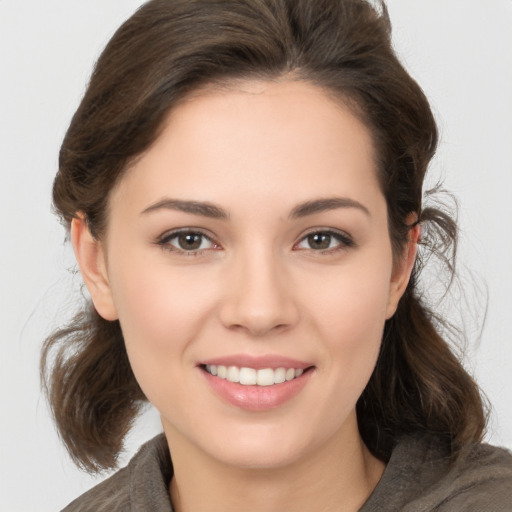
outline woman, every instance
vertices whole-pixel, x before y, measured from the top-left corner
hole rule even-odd
[[[145,445],[128,466],[74,502],[65,510],[364,510],[507,510],[512,494],[512,459],[506,451],[480,444],[486,421],[478,388],[450,350],[439,329],[439,317],[426,306],[416,285],[421,259],[417,258],[418,242],[430,248],[444,241],[446,264],[457,227],[442,211],[422,207],[422,183],[437,142],[436,126],[426,98],[392,53],[388,16],[362,0],[258,0],[228,1],[152,0],[121,26],[100,57],[88,88],[63,143],[54,190],[54,206],[70,228],[72,244],[92,303],[70,326],[54,334],[44,345],[42,368],[61,437],[78,464],[92,471],[114,467],[124,438],[141,404],[148,399],[161,414],[164,434]]]

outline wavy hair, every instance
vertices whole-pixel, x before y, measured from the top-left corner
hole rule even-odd
[[[387,203],[390,236],[395,257],[401,253],[410,228],[405,219],[414,211],[429,235],[423,239],[423,253],[438,252],[452,273],[458,227],[451,216],[436,208],[422,208],[422,190],[425,174],[436,149],[438,134],[433,114],[424,93],[399,62],[392,47],[390,21],[384,1],[376,7],[366,0],[152,0],[143,5],[113,36],[97,62],[87,90],[63,140],[53,191],[54,207],[66,226],[82,211],[95,238],[101,239],[106,225],[109,193],[132,162],[158,138],[169,111],[188,95],[201,88],[249,79],[276,80],[289,78],[313,83],[351,107],[372,133],[378,160],[378,179]],[[455,356],[443,334],[443,320],[429,308],[417,286],[421,257],[394,316],[386,322],[379,359],[369,382],[357,404],[358,423],[363,440],[374,455],[387,461],[398,436],[413,432],[432,432],[446,441],[455,456],[460,449],[483,438],[485,416],[478,387]],[[41,361],[42,379],[61,438],[76,464],[92,472],[115,467],[124,438],[145,399],[130,368],[119,323],[105,321],[89,302],[69,325],[53,333],[44,343]]]

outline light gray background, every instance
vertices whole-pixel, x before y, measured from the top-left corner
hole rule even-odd
[[[38,354],[44,336],[68,317],[79,280],[70,270],[74,264],[70,249],[64,242],[64,231],[50,212],[50,193],[61,139],[83,92],[93,62],[117,26],[142,2],[138,0],[0,0],[0,401],[0,510],[6,512],[56,511],[97,481],[75,469],[60,445],[38,385]],[[460,256],[464,281],[469,282],[469,300],[463,304],[463,315],[472,341],[467,350],[468,366],[483,387],[494,407],[487,440],[512,448],[512,294],[512,0],[388,0],[397,50],[429,96],[440,124],[442,143],[432,169],[434,177],[445,176],[445,185],[459,197],[463,235]],[[141,442],[159,430],[158,415],[149,410],[130,437],[124,462]],[[489,305],[486,325],[480,341],[476,340],[478,320],[481,316],[484,285],[488,287]]]

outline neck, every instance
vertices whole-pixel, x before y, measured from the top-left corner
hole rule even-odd
[[[304,511],[319,510],[326,512],[355,512],[363,505],[377,484],[386,466],[370,454],[358,434],[348,442],[338,439],[332,439],[319,450],[298,461],[276,468],[242,468],[226,465],[203,454],[174,433],[166,433],[172,454],[174,474],[170,487],[171,498],[175,512],[194,512],[206,510],[229,512],[249,509],[258,512],[280,512],[284,510]]]

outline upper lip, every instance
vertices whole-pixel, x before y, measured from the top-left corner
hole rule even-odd
[[[314,366],[309,362],[302,361],[284,356],[271,354],[260,356],[256,356],[245,354],[232,354],[234,355],[222,356],[200,361],[199,365],[204,366],[204,365],[229,366],[244,367],[256,369],[260,369],[271,368],[269,369],[286,368],[304,369]]]

